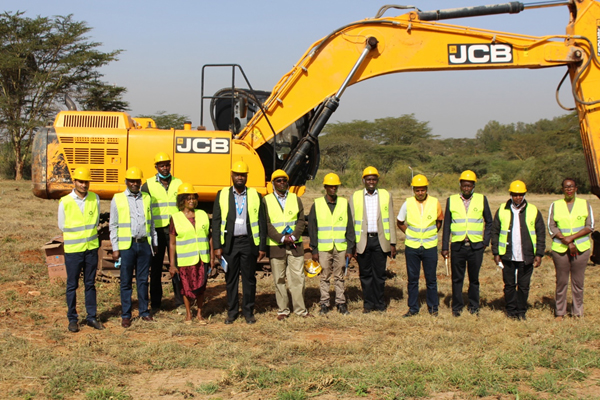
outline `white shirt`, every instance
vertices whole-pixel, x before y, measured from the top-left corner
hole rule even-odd
[[[377,189],[370,195],[366,189],[364,191],[365,204],[365,208],[367,227],[367,233],[377,233],[378,231],[377,225],[378,207],[379,209],[378,193]]]
[[[523,207],[518,208],[513,204],[511,204],[511,209],[513,217],[512,226],[511,236],[512,252],[512,261],[520,262],[524,261],[523,257],[521,240],[520,213]]]

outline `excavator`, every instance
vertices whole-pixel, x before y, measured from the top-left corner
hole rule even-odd
[[[139,166],[147,178],[155,174],[153,156],[161,150],[171,156],[173,175],[194,185],[202,203],[208,210],[219,189],[230,185],[230,166],[241,159],[251,167],[247,185],[264,194],[271,190],[269,179],[274,169],[283,168],[290,177],[291,190],[301,195],[307,181],[315,177],[319,164],[319,134],[337,108],[347,87],[381,75],[401,72],[525,68],[567,67],[557,92],[568,75],[575,105],[579,118],[582,141],[593,193],[600,197],[599,164],[600,132],[600,2],[593,0],[550,0],[527,4],[517,1],[500,4],[428,11],[423,11],[411,6],[383,6],[376,16],[343,26],[313,44],[288,73],[284,75],[270,92],[259,92],[249,89],[227,88],[211,98],[211,114],[216,130],[192,129],[191,123],[186,123],[183,130],[159,130],[151,121],[137,120],[122,112],[60,111],[53,125],[39,130],[34,138],[33,153],[33,193],[40,198],[57,199],[72,190],[71,172],[78,166],[87,166],[92,172],[92,190],[103,199],[111,199],[113,195],[125,189],[124,176],[128,167]],[[448,24],[438,21],[496,14],[514,14],[539,8],[564,6],[570,17],[565,33],[538,37]],[[384,15],[398,8],[404,10],[402,15],[390,17]]]

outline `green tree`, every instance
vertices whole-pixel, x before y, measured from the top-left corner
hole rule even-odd
[[[23,13],[18,11],[0,13],[0,131],[12,145],[15,161],[15,179],[20,180],[23,176],[25,157],[29,152],[32,137],[36,129],[46,124],[56,110],[56,102],[65,95],[83,87],[101,77],[98,68],[115,60],[120,50],[105,53],[96,50],[102,44],[88,41],[86,35],[90,30],[86,23],[73,21],[72,16],[58,16],[53,19],[46,17],[26,18]]]
[[[503,147],[503,141],[511,137],[515,132],[515,128],[514,124],[503,125],[496,121],[489,121],[484,128],[477,131],[476,138],[484,150],[490,153],[500,151]]]
[[[413,114],[406,114],[399,117],[391,117],[376,119],[372,125],[372,130],[368,138],[379,144],[388,145],[406,145],[415,143],[420,140],[433,138],[433,136],[427,122],[418,121]]]
[[[154,114],[146,115],[139,115],[135,118],[150,118],[154,120],[156,124],[158,129],[169,129],[173,128],[178,129],[183,129],[185,122],[189,120],[188,116],[181,115],[176,113],[168,114],[164,111],[158,111]]]
[[[98,111],[129,111],[129,103],[123,100],[122,97],[126,92],[127,88],[114,85],[110,85],[103,82],[94,81],[84,87],[76,97],[83,110]]]

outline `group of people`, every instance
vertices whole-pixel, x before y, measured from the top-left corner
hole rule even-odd
[[[323,182],[325,195],[315,200],[306,220],[302,200],[289,189],[289,178],[285,171],[276,169],[271,176],[272,192],[263,197],[256,189],[246,187],[250,167],[243,161],[235,162],[231,170],[232,186],[219,191],[215,199],[211,224],[206,212],[198,209],[198,194],[191,183],[185,183],[171,175],[171,159],[163,151],[155,156],[156,175],[142,185],[143,173],[138,167],[132,167],[125,172],[125,192],[115,194],[111,202],[109,227],[113,261],[120,270],[121,326],[128,329],[132,322],[132,290],[134,270],[140,320],[150,322],[160,308],[163,295],[161,282],[164,256],[168,253],[176,305],[186,305],[185,324],[192,324],[192,304],[197,306],[196,321],[206,324],[202,311],[207,279],[211,269],[220,264],[225,272],[227,313],[224,324],[232,324],[240,315],[239,284],[241,276],[242,286],[241,312],[247,324],[255,324],[256,266],[268,253],[274,282],[278,320],[283,321],[293,313],[302,318],[312,317],[305,304],[305,261],[302,234],[308,227],[312,262],[321,264],[319,314],[324,315],[331,311],[330,286],[333,278],[335,307],[342,316],[349,314],[345,293],[345,278],[350,258],[357,259],[363,295],[363,313],[387,310],[384,294],[387,259],[396,257],[396,230],[392,221],[394,213],[392,196],[387,190],[378,188],[379,174],[376,168],[367,166],[362,175],[364,189],[355,192],[350,200],[337,196],[341,181],[335,173],[326,174]],[[510,183],[510,200],[500,206],[493,220],[487,197],[474,192],[477,178],[471,170],[460,175],[460,193],[449,197],[444,212],[438,199],[428,194],[428,179],[422,175],[414,176],[411,184],[414,195],[405,201],[396,218],[397,227],[405,234],[405,254],[408,279],[408,318],[419,313],[419,278],[422,267],[426,283],[426,304],[430,314],[438,315],[439,301],[437,288],[438,232],[443,227],[441,256],[452,260],[452,314],[459,317],[465,307],[462,292],[465,275],[469,277],[467,310],[476,315],[479,311],[479,274],[485,249],[491,241],[495,261],[503,270],[506,313],[510,318],[525,319],[530,280],[534,268],[540,265],[545,249],[545,227],[540,211],[525,200],[526,188],[521,180]],[[77,332],[80,326],[76,306],[76,292],[82,271],[85,288],[86,324],[96,329],[105,329],[97,316],[95,277],[98,260],[99,197],[89,190],[91,174],[86,167],[78,167],[72,173],[74,189],[59,202],[58,224],[63,233],[67,275],[66,296],[68,309],[69,331]],[[556,319],[562,319],[567,313],[567,284],[571,276],[573,301],[572,316],[583,316],[583,279],[590,251],[590,234],[593,230],[593,213],[587,201],[576,197],[577,188],[574,179],[565,179],[563,183],[564,198],[551,204],[547,227],[553,239],[552,255],[556,268]]]

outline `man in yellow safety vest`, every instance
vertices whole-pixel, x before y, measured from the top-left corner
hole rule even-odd
[[[289,299],[286,286],[286,278],[288,283],[292,299],[293,311],[296,315],[303,317],[311,317],[305,305],[304,294],[305,285],[304,264],[304,252],[302,240],[302,235],[305,225],[304,210],[302,202],[296,194],[289,192],[289,178],[286,172],[280,169],[273,172],[271,179],[274,191],[263,198],[266,206],[267,234],[267,242],[270,252],[270,262],[275,285],[275,291],[278,308],[277,319],[283,322],[290,314]]]
[[[83,271],[85,294],[85,304],[87,313],[86,324],[99,330],[105,329],[97,317],[97,307],[95,281],[98,259],[98,237],[97,226],[99,222],[99,197],[94,193],[89,191],[91,172],[86,167],[79,167],[74,170],[72,177],[74,188],[71,193],[61,198],[58,210],[58,225],[63,233],[65,258],[65,266],[67,274],[66,291],[66,299],[68,308],[67,317],[69,321],[68,330],[72,332],[79,332],[78,314],[76,308],[76,293],[79,283],[79,277]]]
[[[250,167],[243,161],[234,162],[231,172],[233,186],[222,189],[217,195],[213,206],[212,232],[215,262],[222,263],[221,256],[225,259],[227,266],[225,273],[228,309],[228,315],[224,323],[230,325],[237,319],[239,312],[239,296],[238,291],[240,275],[242,279],[242,312],[247,324],[254,324],[256,320],[254,314],[256,286],[256,264],[266,256],[266,217],[261,195],[253,188],[246,187]]]
[[[152,312],[155,313],[160,310],[163,293],[161,282],[165,255],[165,251],[169,252],[169,222],[170,216],[179,211],[176,204],[177,191],[182,182],[180,179],[176,178],[171,175],[171,158],[166,152],[160,152],[155,155],[154,161],[157,172],[155,176],[147,180],[142,186],[141,191],[149,194],[151,198],[152,208],[152,219],[154,223],[156,231],[158,243],[157,250],[153,257],[150,270],[150,286],[149,290]],[[180,281],[177,279],[172,279],[175,307],[183,306],[183,299],[181,293]]]
[[[111,202],[109,226],[113,260],[120,261],[120,285],[122,312],[122,327],[127,328],[131,327],[132,309],[132,285],[134,270],[135,268],[139,315],[143,321],[154,321],[149,311],[148,284],[149,269],[157,239],[152,216],[152,208],[150,195],[140,191],[143,175],[141,170],[137,167],[132,167],[126,171],[125,177],[126,191],[115,194]]]
[[[435,197],[428,195],[428,179],[423,175],[419,174],[414,176],[411,183],[413,190],[414,196],[407,199],[401,208],[397,218],[397,225],[405,234],[405,255],[408,279],[408,302],[409,310],[403,317],[410,317],[418,314],[420,307],[418,300],[418,288],[421,265],[422,264],[426,282],[426,300],[429,313],[434,316],[438,315],[439,302],[436,273],[437,267],[437,250],[438,232],[442,225],[443,219],[443,214],[440,203]]]
[[[359,265],[359,275],[363,292],[363,313],[369,313],[373,311],[386,311],[387,306],[384,294],[386,267],[387,257],[396,258],[396,229],[390,221],[394,213],[392,196],[387,190],[378,188],[379,174],[375,167],[369,166],[363,170],[362,179],[365,189],[354,192],[350,205],[355,227],[355,256]]]
[[[545,231],[544,222],[538,208],[524,199],[527,191],[524,181],[516,180],[511,183],[509,189],[511,199],[500,205],[494,219],[491,232],[492,252],[496,263],[502,270],[503,277],[506,313],[509,318],[525,320],[531,278],[534,268],[540,267],[545,249]]]
[[[323,184],[327,195],[316,199],[308,215],[308,228],[313,260],[319,262],[322,268],[320,276],[320,315],[328,314],[330,302],[330,280],[333,275],[336,296],[335,303],[338,311],[345,316],[349,313],[344,292],[344,267],[351,257],[355,243],[355,235],[350,207],[347,200],[336,195],[341,182],[339,176],[334,173],[329,173],[324,177]]]
[[[460,194],[451,195],[447,200],[444,218],[441,255],[444,259],[448,258],[451,248],[452,288],[452,315],[459,317],[464,307],[464,303],[462,291],[466,271],[469,277],[468,300],[467,310],[472,314],[477,314],[479,310],[480,299],[479,290],[479,274],[485,248],[489,245],[491,227],[493,219],[487,198],[482,194],[474,193],[477,177],[473,171],[466,170],[459,176]]]

